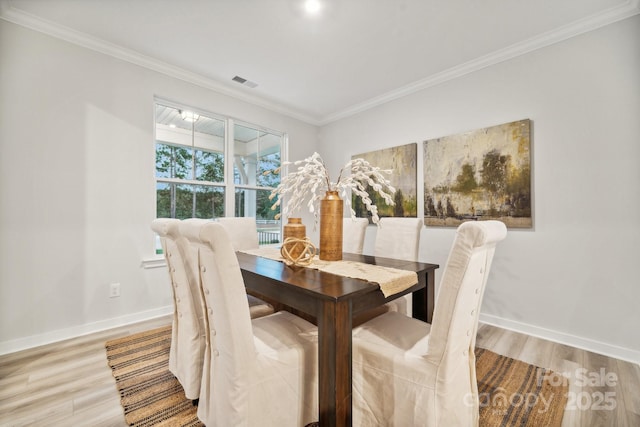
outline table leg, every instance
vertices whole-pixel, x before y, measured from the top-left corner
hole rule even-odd
[[[352,340],[351,305],[349,301],[322,301],[319,312],[318,321],[319,404],[319,426],[324,427],[350,427],[352,422]]]
[[[435,276],[435,272],[427,272],[423,275],[419,275],[419,282],[425,285],[423,288],[413,293],[412,304],[414,318],[424,321],[428,323],[432,323],[432,319],[434,308],[434,299]]]
[[[435,270],[430,272],[426,272],[426,311],[427,309],[426,318],[426,322],[430,324],[432,323],[433,314],[434,310],[435,298]]]

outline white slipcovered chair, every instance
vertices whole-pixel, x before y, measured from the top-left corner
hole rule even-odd
[[[364,241],[367,227],[369,222],[367,218],[353,218],[349,217],[343,219],[343,252],[358,254],[362,254],[364,245]]]
[[[255,217],[221,217],[216,219],[226,230],[235,251],[254,249],[258,249],[259,245],[256,221]]]
[[[376,234],[374,250],[374,256],[379,257],[391,258],[414,261],[418,261],[419,251],[420,236],[423,225],[423,218],[404,218],[386,217],[380,219],[379,226]],[[397,311],[408,316],[412,316],[412,295],[408,294],[403,297],[386,304],[387,309],[391,311]]]
[[[184,389],[187,398],[193,400],[198,399],[201,383],[205,347],[206,329],[204,304],[199,285],[197,266],[189,263],[192,259],[188,256],[189,244],[179,233],[180,219],[161,218],[153,221],[151,225],[152,230],[159,235],[167,265],[172,289],[174,308],[172,324],[172,335],[169,358],[169,369],[178,380]]]
[[[465,427],[478,426],[479,408],[474,352],[480,307],[496,244],[505,238],[507,233],[505,225],[498,221],[464,222],[459,226],[444,271],[431,325],[395,312],[388,312],[354,329],[353,336],[353,408],[354,426],[390,426]]]
[[[198,416],[207,427],[250,426],[284,426],[299,427],[318,419],[317,374],[317,328],[310,323],[288,312],[283,311],[252,320],[246,302],[244,283],[235,253],[224,227],[216,222],[202,223],[186,220],[181,223],[181,232],[188,240],[198,255],[201,283],[207,311],[207,342]]]
[[[235,251],[255,249],[259,249],[259,245],[256,221],[254,217],[220,217],[217,220],[226,230]],[[270,314],[275,311],[272,305],[253,295],[247,294],[250,309],[251,317],[254,318]]]

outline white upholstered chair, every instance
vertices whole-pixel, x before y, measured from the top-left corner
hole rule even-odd
[[[256,221],[254,217],[220,217],[217,220],[226,230],[235,251],[255,249],[259,249],[259,244]],[[253,295],[247,294],[250,309],[251,317],[254,318],[266,315],[275,312],[272,305]]]
[[[208,328],[204,370],[197,417],[208,427],[249,426],[284,426],[299,427],[318,419],[317,384],[317,330],[314,325],[288,312],[283,311],[251,320],[246,302],[245,289],[239,265],[229,238],[223,226],[215,222],[203,223],[186,220],[181,223],[181,232],[189,241],[198,254],[201,284],[207,309]]]
[[[364,245],[364,241],[367,227],[369,222],[367,218],[353,218],[349,217],[343,219],[343,252],[358,254],[362,254]]]
[[[259,249],[259,244],[256,221],[255,217],[221,217],[216,220],[222,225],[223,225],[228,234],[235,251],[254,249]]]
[[[170,278],[174,303],[174,309],[172,325],[172,335],[169,358],[169,369],[183,386],[187,399],[197,400],[200,392],[205,345],[206,328],[205,321],[204,303],[200,291],[197,266],[189,263],[191,259],[188,255],[189,243],[179,234],[180,219],[159,218],[153,221],[151,225],[152,229],[160,238]]]
[[[423,225],[423,218],[404,218],[386,217],[380,219],[379,226],[376,234],[374,250],[374,256],[380,257],[400,259],[414,261],[418,261],[419,251],[420,236]],[[403,314],[412,316],[412,295],[408,294],[385,305],[390,311],[397,311]]]
[[[388,312],[354,329],[353,336],[353,409],[354,425],[370,426],[390,426],[465,427],[478,426],[479,408],[474,352],[479,312],[496,245],[505,238],[507,233],[505,225],[498,221],[464,222],[458,228],[443,274],[431,325],[395,312]]]

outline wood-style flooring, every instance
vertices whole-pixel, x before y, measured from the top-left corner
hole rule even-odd
[[[74,426],[109,427],[126,426],[114,380],[107,364],[104,343],[108,340],[144,330],[169,324],[170,317],[157,319],[6,355],[0,357],[0,426]],[[563,421],[563,427],[640,427],[640,365],[630,363],[488,325],[481,325],[478,332],[477,345],[501,354],[569,375],[570,395]]]

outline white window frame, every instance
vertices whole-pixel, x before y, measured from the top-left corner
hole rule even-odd
[[[156,108],[158,104],[173,108],[192,112],[224,122],[225,126],[224,149],[224,167],[223,182],[215,182],[187,180],[172,178],[157,178],[154,160],[154,202],[157,216],[157,183],[176,183],[202,185],[223,188],[225,192],[224,203],[224,216],[235,216],[235,197],[236,189],[247,190],[271,190],[273,187],[267,187],[248,185],[236,185],[234,181],[234,170],[235,148],[234,130],[236,124],[260,131],[269,133],[280,137],[280,158],[281,164],[288,160],[288,133],[275,130],[229,116],[214,113],[197,108],[158,97],[154,97],[153,106],[154,116],[153,125],[153,151],[154,159],[156,154],[157,128]],[[152,268],[164,266],[162,255],[156,253],[156,258],[143,261],[143,268]],[[279,229],[282,236],[282,222]],[[157,248],[157,241],[153,244]]]

